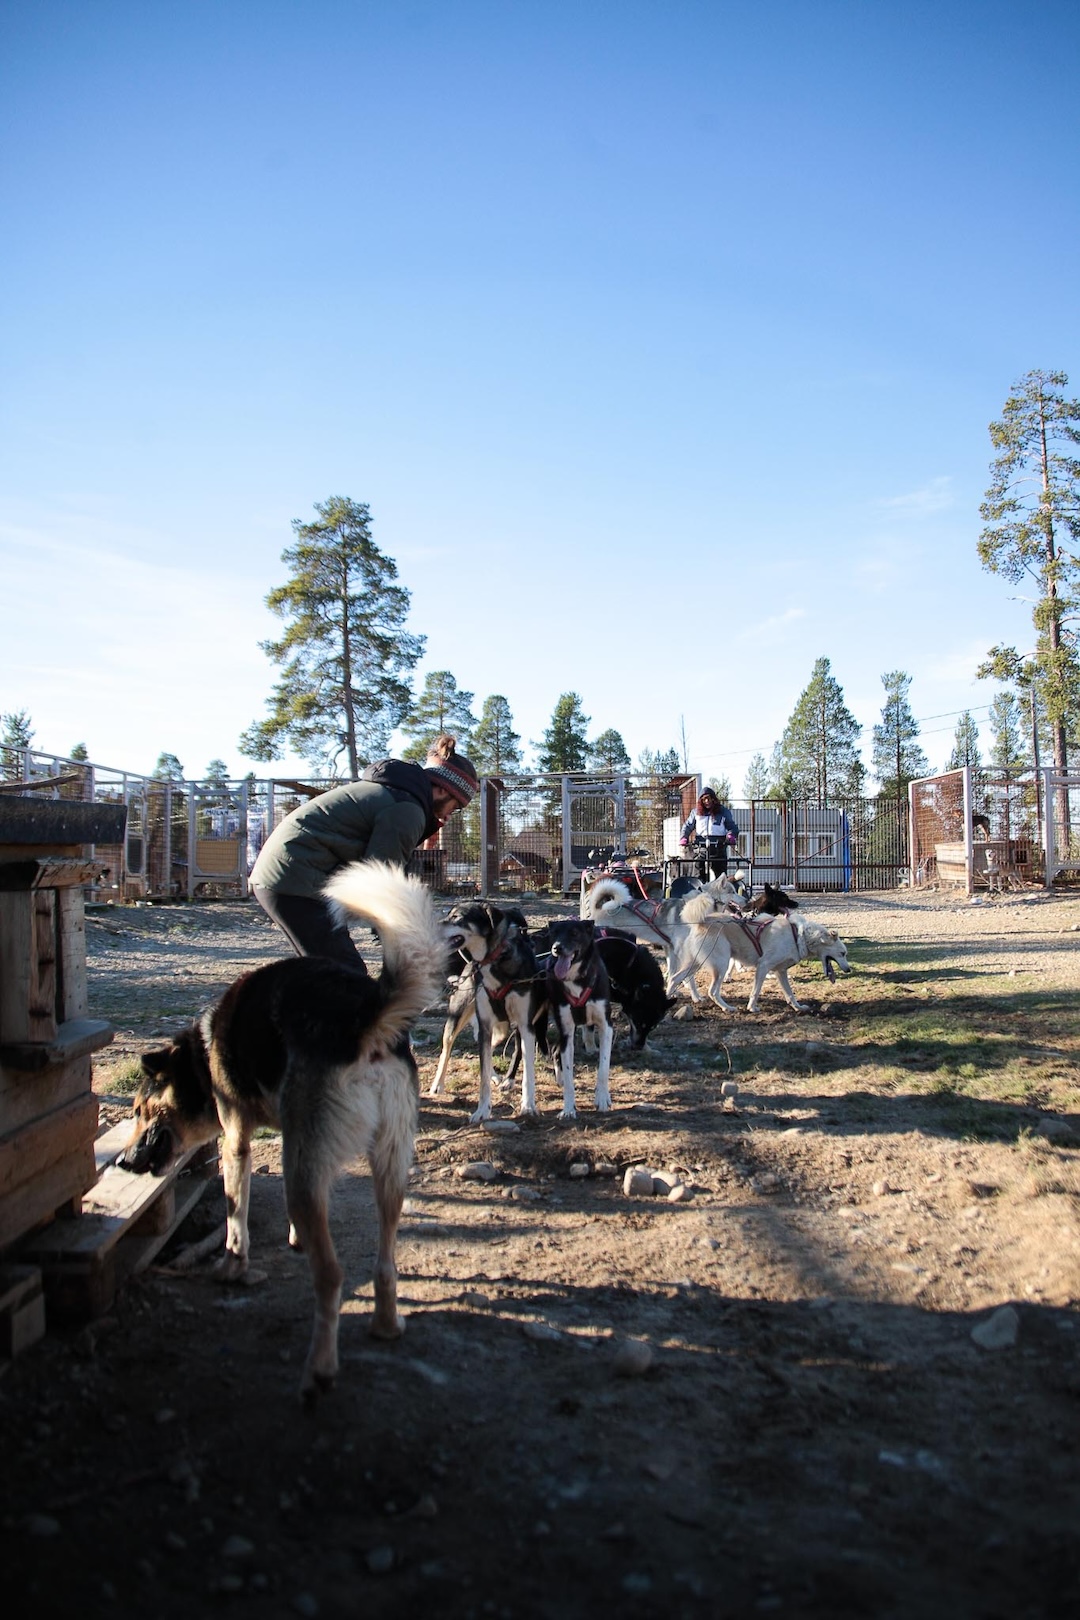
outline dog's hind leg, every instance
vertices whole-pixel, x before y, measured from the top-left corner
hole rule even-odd
[[[251,1168],[250,1133],[245,1123],[234,1115],[225,1120],[222,1150],[222,1170],[227,1219],[225,1253],[214,1265],[214,1275],[225,1282],[236,1279],[247,1270],[249,1254],[249,1222]]]
[[[305,1165],[299,1155],[288,1152],[289,1138],[287,1134],[283,1139],[283,1160],[289,1214],[299,1241],[308,1259],[315,1297],[315,1310],[312,1337],[301,1380],[300,1393],[305,1403],[331,1387],[338,1371],[337,1339],[343,1277],[343,1271],[333,1246],[328,1219],[330,1173],[320,1167],[315,1170],[316,1179],[311,1176],[312,1166]]]
[[[396,1241],[416,1133],[415,1090],[404,1061],[397,1062],[398,1073],[390,1073],[390,1067],[395,1061],[392,1056],[387,1061],[381,1097],[382,1111],[378,1127],[368,1155],[372,1172],[379,1231],[374,1283],[375,1308],[369,1331],[374,1336],[384,1339],[397,1338],[404,1330],[404,1322],[397,1310]]]
[[[470,995],[460,1008],[456,1006],[457,996],[452,1001],[443,1029],[442,1046],[439,1061],[428,1091],[429,1096],[438,1096],[444,1091],[446,1074],[449,1066],[452,1050],[457,1038],[470,1020],[475,1020],[475,999]]]

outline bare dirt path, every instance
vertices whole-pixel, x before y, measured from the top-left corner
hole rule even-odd
[[[0,1548],[8,1575],[41,1613],[293,1615],[592,1616],[609,1604],[624,1616],[1064,1616],[1078,1613],[1080,1354],[1080,900],[1019,897],[978,906],[940,896],[805,897],[806,912],[841,928],[857,971],[834,987],[813,967],[793,975],[812,1011],[796,1016],[768,986],[759,1013],[666,1020],[643,1055],[617,1049],[611,1115],[592,1111],[588,1063],[579,1062],[579,1121],[559,1126],[554,1080],[540,1084],[541,1122],[494,1134],[468,1124],[478,1078],[471,1042],[461,1042],[447,1099],[423,1098],[417,1162],[398,1253],[408,1333],[389,1348],[366,1337],[374,1233],[368,1180],[361,1166],[338,1186],[332,1224],[348,1275],[340,1385],[312,1416],[294,1402],[311,1316],[306,1262],[286,1249],[277,1139],[259,1141],[251,1237],[262,1283],[240,1290],[155,1272],[127,1288],[109,1317],[74,1335],[53,1334],[0,1379],[4,1469]],[[92,1008],[121,1031],[96,1071],[105,1122],[127,1111],[117,1089],[136,1054],[186,1020],[238,973],[279,953],[275,935],[252,906],[231,904],[99,911],[89,925]],[[634,1165],[669,1174],[680,1195],[627,1196],[622,1177]],[[433,1014],[415,1034],[425,1082],[432,1072],[442,1018]],[[191,1231],[222,1218],[217,1190],[198,1206]],[[478,1160],[493,1167],[489,1182],[461,1177]],[[984,1346],[987,1323],[1006,1342]]]

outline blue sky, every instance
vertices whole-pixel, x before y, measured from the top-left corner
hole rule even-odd
[[[477,699],[501,691],[525,742],[539,739],[561,692],[579,691],[594,734],[614,726],[632,751],[688,743],[690,767],[740,782],[752,753],[775,743],[819,655],[827,656],[869,744],[887,669],[906,668],[930,760],[942,762],[963,707],[982,720],[993,693],[973,672],[991,643],[1031,644],[1029,609],[978,564],[979,507],[992,454],[987,426],[1026,369],[1065,369],[1080,394],[1077,291],[1080,7],[1055,0],[879,0],[563,4],[560,0],[128,4],[23,0],[0,16],[0,371],[0,710],[27,709],[44,750],[86,742],[93,760],[140,771],[169,749],[197,776],[216,755],[241,774],[238,734],[263,712],[276,672],[257,644],[280,628],[264,606],[296,519],[335,493],[370,503],[377,544],[397,561],[427,653],[417,673],[446,667]]]

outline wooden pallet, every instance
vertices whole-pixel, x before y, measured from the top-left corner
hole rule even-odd
[[[11,1359],[43,1338],[45,1330],[45,1304],[40,1267],[27,1265],[5,1265],[0,1268],[0,1359]]]
[[[81,1216],[58,1218],[28,1238],[19,1248],[19,1259],[40,1267],[50,1322],[72,1324],[99,1316],[110,1308],[122,1283],[148,1266],[191,1211],[219,1170],[216,1143],[195,1149],[176,1162],[165,1175],[135,1174],[118,1168],[114,1162],[133,1135],[133,1122],[127,1119],[100,1136],[94,1146],[99,1175],[95,1186],[83,1195]]]

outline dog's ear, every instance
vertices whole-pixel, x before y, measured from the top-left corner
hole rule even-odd
[[[173,1051],[171,1047],[152,1050],[141,1055],[140,1064],[143,1075],[149,1078],[156,1078],[167,1072]]]

